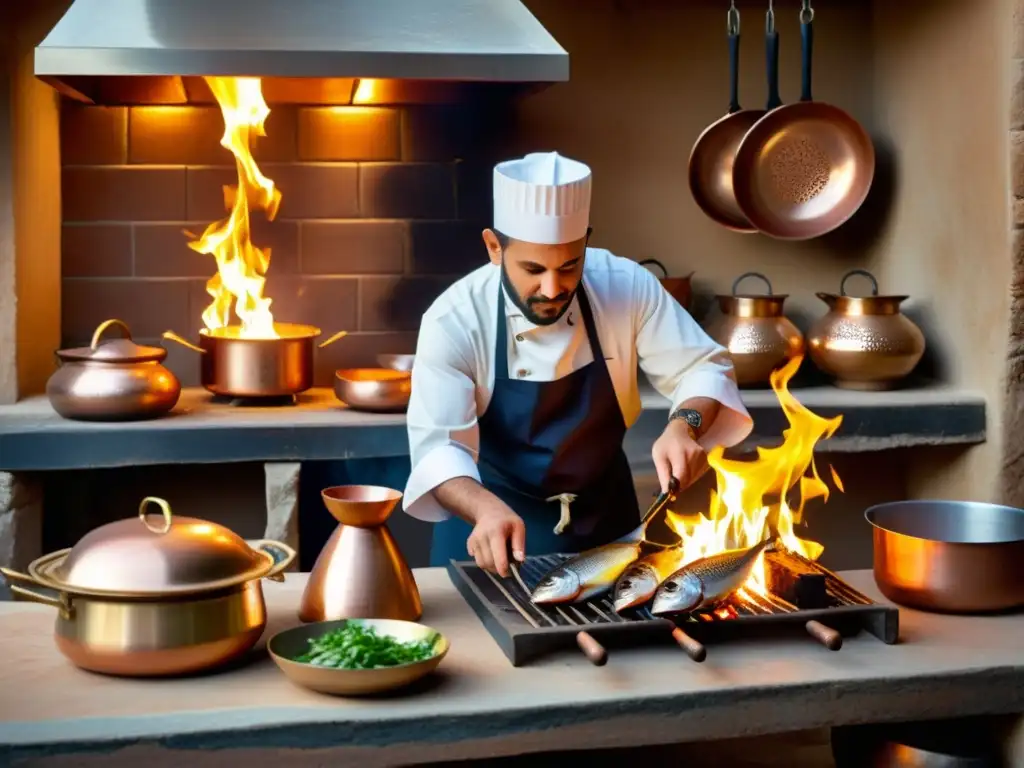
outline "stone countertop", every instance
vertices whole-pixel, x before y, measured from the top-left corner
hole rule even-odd
[[[416,570],[425,608],[423,621],[446,633],[453,647],[437,672],[414,689],[378,698],[356,699],[325,696],[293,686],[262,652],[246,667],[203,677],[155,682],[104,677],[73,668],[52,644],[53,611],[45,606],[0,602],[0,761],[77,753],[75,765],[106,765],[112,754],[148,761],[145,751],[199,750],[175,757],[193,767],[223,765],[225,748],[242,758],[262,750],[281,758],[305,750],[330,750],[332,758],[356,761],[361,766],[394,765],[550,750],[657,744],[758,735],[845,724],[1024,712],[1024,615],[997,617],[954,617],[901,610],[901,643],[887,646],[866,632],[847,639],[841,651],[830,652],[799,632],[790,637],[710,644],[706,663],[696,665],[672,644],[612,652],[606,667],[593,668],[578,651],[567,651],[519,668],[513,668],[441,569]],[[269,634],[297,623],[295,612],[306,576],[290,575],[284,584],[264,582],[270,618]],[[871,598],[880,599],[868,570],[841,574]]]
[[[55,413],[44,396],[28,398],[15,404],[0,406],[0,471],[54,470],[185,463],[327,460],[407,456],[408,444],[404,414],[376,414],[356,412],[339,403],[330,389],[316,388],[303,393],[295,406],[271,407],[238,406],[216,401],[203,389],[185,389],[172,414],[156,420],[119,423],[97,423],[66,420]],[[980,394],[936,386],[881,392],[857,392],[825,386],[790,390],[804,405],[823,417],[843,414],[845,420],[835,436],[818,447],[821,452],[854,452],[923,445],[972,444],[985,442],[985,400]],[[772,390],[745,390],[742,396],[755,421],[755,432],[744,448],[776,443],[787,422]],[[649,461],[650,445],[663,428],[669,401],[651,390],[643,394],[644,413],[626,436],[627,455]]]

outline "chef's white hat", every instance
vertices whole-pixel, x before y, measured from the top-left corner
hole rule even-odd
[[[579,240],[587,234],[591,193],[591,171],[585,164],[562,156],[555,152],[529,154],[522,158],[503,162],[495,166],[493,179],[494,211],[494,229],[514,239],[537,244],[561,244]]]

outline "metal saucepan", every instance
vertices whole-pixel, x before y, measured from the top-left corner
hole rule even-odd
[[[384,368],[340,369],[335,373],[334,390],[338,399],[353,409],[374,412],[403,412],[407,409],[411,393],[412,372]]]
[[[874,577],[881,592],[895,603],[928,611],[952,613],[984,613],[1024,607],[1024,510],[995,504],[966,501],[910,500],[875,505],[865,512],[866,519],[873,527],[874,557]]]
[[[733,189],[733,165],[737,149],[746,132],[765,114],[765,110],[741,108],[738,97],[738,84],[740,25],[740,14],[732,1],[727,20],[730,78],[730,100],[727,114],[704,129],[691,150],[688,166],[688,181],[694,200],[706,215],[720,225],[737,232],[752,233],[756,231],[737,204]],[[768,57],[777,56],[777,35],[774,31],[774,12],[769,8],[767,37]],[[772,82],[770,77],[768,110],[780,105],[777,78]]]
[[[173,517],[167,501],[149,496],[140,503],[138,519],[121,520],[92,530],[70,549],[43,556],[29,565],[28,575],[0,567],[15,598],[52,606],[58,610],[54,636],[58,650],[79,668],[117,676],[145,677],[181,675],[211,670],[239,659],[255,645],[266,627],[266,610],[260,580],[266,578],[281,581],[297,553],[278,541],[246,542],[224,526],[193,518]],[[146,516],[150,503],[158,506],[164,518],[157,524]],[[25,588],[18,583],[53,591],[56,597]]]
[[[377,361],[382,367],[400,371],[411,371],[414,363],[415,354],[377,354]]]
[[[275,323],[274,327],[279,336],[275,338],[248,338],[241,335],[241,327],[236,325],[212,330],[206,329],[200,330],[200,346],[193,345],[172,331],[165,331],[162,336],[201,354],[201,385],[214,394],[235,397],[266,397],[294,395],[309,389],[313,384],[313,363],[314,341],[322,332],[318,327],[301,324]],[[340,331],[316,346],[322,349],[346,336],[348,331]]]
[[[652,265],[658,268],[662,274],[659,280],[663,288],[685,309],[689,312],[692,299],[692,280],[693,272],[683,276],[670,277],[666,268],[660,261],[652,258],[638,262],[640,266]]]
[[[122,320],[110,319],[96,327],[89,346],[56,351],[61,366],[50,376],[46,386],[46,394],[55,411],[64,418],[89,421],[117,421],[140,420],[158,417],[173,409],[179,399],[181,388],[179,380],[162,363],[168,352],[161,347],[141,346],[132,341],[130,330]],[[113,326],[121,327],[125,338],[102,340],[104,333]]]
[[[846,222],[862,205],[872,184],[875,168],[875,151],[870,137],[861,125],[845,111],[833,105],[812,100],[811,75],[814,13],[809,0],[805,0],[800,16],[802,40],[802,94],[799,102],[779,107],[767,113],[746,133],[737,151],[733,171],[733,186],[737,204],[752,225],[765,234],[778,239],[802,240],[821,236]]]

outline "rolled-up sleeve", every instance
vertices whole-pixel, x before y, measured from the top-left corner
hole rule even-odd
[[[475,385],[472,377],[473,369],[469,363],[470,349],[468,344],[458,342],[439,320],[425,317],[420,330],[412,375],[412,389],[407,415],[407,425],[410,447],[411,471],[403,499],[403,509],[413,517],[430,522],[443,521],[451,514],[438,503],[431,491],[448,480],[464,476],[480,481],[476,462],[479,446]]]
[[[717,445],[728,447],[738,444],[751,433],[753,422],[741,399],[732,363],[725,348],[715,342],[697,323],[665,290],[652,272],[640,267],[634,285],[634,305],[638,314],[637,352],[640,366],[656,390],[669,400],[673,411],[688,399],[701,397],[715,400],[722,406],[716,418],[707,428],[700,441],[702,447],[708,450]]]

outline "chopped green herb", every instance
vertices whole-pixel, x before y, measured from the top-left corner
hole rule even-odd
[[[435,655],[435,645],[438,637],[437,633],[420,642],[402,642],[391,636],[378,634],[374,628],[350,619],[345,626],[309,640],[309,650],[294,661],[320,666],[345,669],[362,670],[391,667],[425,660]]]

